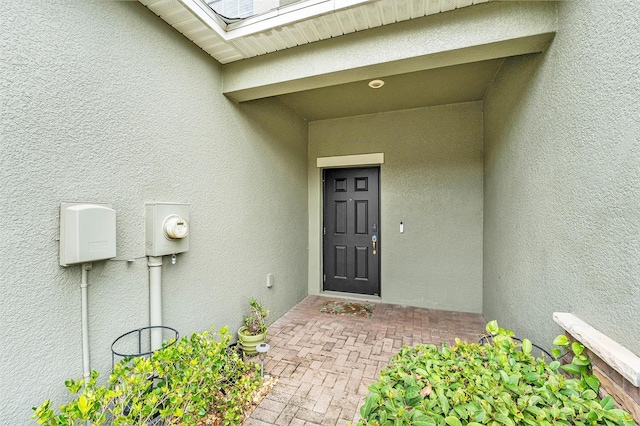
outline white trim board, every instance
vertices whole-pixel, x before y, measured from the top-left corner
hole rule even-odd
[[[367,154],[362,154],[341,156],[323,157],[317,158],[317,168],[328,168],[348,166],[356,166],[379,165],[384,163],[384,153],[371,153]]]

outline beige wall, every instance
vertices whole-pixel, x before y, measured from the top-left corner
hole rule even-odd
[[[320,275],[321,242],[320,238],[321,216],[320,170],[316,168],[316,157],[383,152],[386,160],[381,167],[381,297],[383,302],[449,310],[481,312],[482,306],[482,103],[468,103],[313,122],[309,123],[309,294],[318,294],[321,290]],[[405,223],[404,235],[399,232],[399,222]]]
[[[111,202],[117,213],[117,259],[139,258],[133,263],[121,261],[96,262],[89,274],[89,324],[92,367],[107,375],[111,367],[110,343],[126,331],[148,324],[148,274],[144,254],[144,202],[173,201],[191,203],[191,251],[179,256],[176,266],[165,260],[163,286],[165,323],[185,334],[215,326],[239,327],[249,296],[259,297],[277,318],[307,294],[307,183],[307,125],[276,100],[268,100],[237,106],[222,96],[220,65],[138,2],[68,1],[63,2],[6,2],[0,9],[2,36],[0,40],[0,135],[3,153],[0,157],[0,204],[4,225],[4,249],[0,261],[0,422],[4,425],[30,425],[31,408],[52,397],[56,406],[66,400],[64,380],[82,375],[80,288],[80,267],[58,267],[59,204],[63,201]],[[266,273],[274,273],[275,287],[266,289]]]
[[[640,45],[640,3],[635,1],[558,2],[558,33],[546,54],[508,59],[485,98],[484,313],[487,320],[495,319],[518,332],[547,346],[561,330],[552,321],[552,311],[571,312],[597,329],[640,355],[640,219],[640,89],[638,68]]]

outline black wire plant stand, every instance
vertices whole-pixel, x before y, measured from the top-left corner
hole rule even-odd
[[[150,347],[150,345],[147,341],[147,337],[150,341],[150,331],[154,329],[160,329],[164,332],[173,336],[169,339],[163,339],[164,344],[160,350],[170,347],[178,342],[179,338],[179,332],[174,328],[166,326],[146,326],[126,332],[114,340],[111,346],[112,358],[112,373],[116,363],[116,357],[119,357],[123,359],[131,359],[139,357],[150,357],[158,350],[145,349]],[[116,349],[119,344],[123,344],[125,340],[133,338],[135,339],[137,333],[137,351],[130,353],[125,353],[120,349]],[[145,345],[143,350],[143,340],[145,340]]]
[[[144,357],[150,357],[156,352],[172,346],[178,342],[179,338],[179,333],[176,329],[166,326],[146,326],[126,332],[114,340],[111,346],[112,358],[112,373],[115,368],[116,362],[116,357],[122,358],[117,362],[121,362],[124,360],[129,361],[135,358]],[[163,345],[160,349],[154,350],[150,350],[151,330],[161,329],[163,334]],[[150,426],[161,426],[164,424],[160,416],[159,412],[154,412],[151,416],[147,424]],[[157,374],[152,374],[149,378],[149,390],[153,389],[157,378]],[[128,347],[135,347],[134,351],[130,350],[115,349],[119,346],[124,346],[128,343]],[[130,405],[126,405],[125,412],[128,412]],[[164,338],[167,335],[171,336],[167,339]]]

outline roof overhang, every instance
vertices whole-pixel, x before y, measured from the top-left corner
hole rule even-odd
[[[554,4],[547,2],[496,2],[478,7],[465,8],[451,13],[425,17],[349,35],[228,64],[223,69],[223,93],[238,102],[405,73],[471,63],[543,51],[554,37],[557,24]]]
[[[202,0],[137,0],[220,62],[224,64],[318,41],[337,37],[355,32],[489,2],[495,0],[308,0],[294,3],[263,14],[228,24],[220,17]]]
[[[557,27],[557,15],[555,1],[431,0],[308,0],[238,22],[227,24],[201,0],[138,0],[222,64],[224,95],[237,102],[296,93],[377,78],[452,67],[543,51],[554,37]]]

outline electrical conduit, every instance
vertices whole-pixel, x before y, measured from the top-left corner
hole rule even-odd
[[[91,263],[82,263],[81,295],[82,315],[82,340],[83,362],[83,376],[86,382],[89,378],[91,374],[90,365],[89,339],[88,320],[88,272],[92,267]]]
[[[155,327],[162,326],[162,298],[161,289],[162,267],[162,257],[148,256],[149,276],[149,304],[150,326]],[[151,351],[159,350],[162,346],[162,328],[151,328]]]

